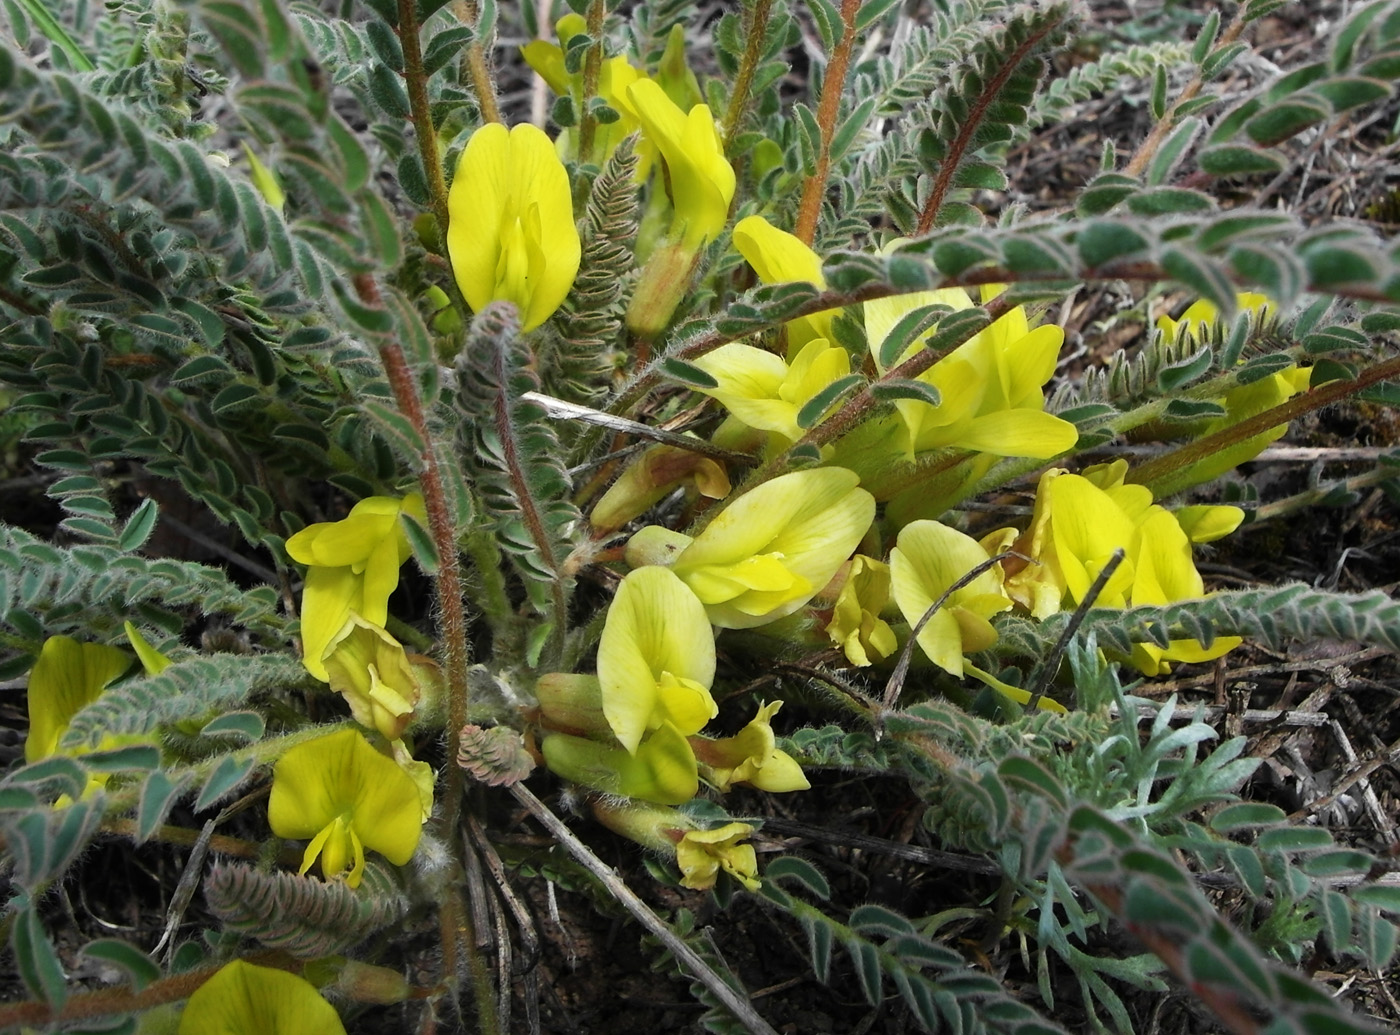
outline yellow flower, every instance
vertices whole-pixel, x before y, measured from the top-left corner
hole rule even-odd
[[[301,624],[304,666],[317,679],[329,681],[323,660],[328,645],[342,631],[352,611],[371,624],[383,625],[387,619],[387,603],[398,582],[400,566],[412,552],[399,522],[401,513],[411,514],[426,524],[422,498],[415,492],[401,500],[387,497],[369,497],[356,504],[344,520],[312,524],[286,540],[287,553],[298,562],[309,566],[303,592]]]
[[[738,843],[754,834],[754,828],[747,824],[732,822],[716,829],[705,831],[695,830],[687,831],[676,846],[676,858],[682,874],[682,885],[693,890],[707,890],[714,887],[720,869],[728,873],[750,891],[757,891],[762,884],[757,877],[756,853],[751,845]]]
[[[810,789],[810,785],[799,764],[786,753],[776,747],[776,741],[771,725],[771,718],[781,709],[782,701],[777,701],[761,705],[755,718],[734,737],[718,739],[694,737],[689,741],[705,771],[706,780],[722,793],[735,784],[744,784],[773,793]]]
[[[1034,559],[1030,564],[1010,563],[1006,584],[1008,594],[1039,618],[1082,602],[1118,548],[1126,555],[1095,599],[1094,607],[1116,608],[1162,604],[1204,596],[1204,584],[1191,558],[1190,542],[1217,539],[1235,528],[1244,515],[1237,507],[1186,508],[1179,517],[1152,503],[1152,494],[1145,486],[1125,483],[1127,463],[1117,461],[1087,469],[1081,476],[1054,469],[1041,476],[1032,527],[1016,541],[1017,550]],[[1243,641],[1237,637],[1218,637],[1208,649],[1193,639],[1172,640],[1166,649],[1149,643],[1135,644],[1131,660],[1146,676],[1168,672],[1170,661],[1204,661],[1219,657]],[[1010,530],[1002,530],[983,542],[1006,539]]]
[[[1168,342],[1175,342],[1177,338],[1186,335],[1199,339],[1219,320],[1220,314],[1218,307],[1206,299],[1198,299],[1188,307],[1179,320],[1174,320],[1165,315],[1159,317],[1156,325]],[[1254,315],[1256,319],[1264,319],[1265,311],[1274,304],[1264,295],[1258,293],[1242,292],[1236,294],[1236,303],[1239,308]]]
[[[709,373],[718,383],[717,387],[696,389],[718,400],[742,424],[778,435],[785,446],[796,441],[805,433],[797,419],[802,408],[828,386],[850,373],[850,358],[843,348],[830,345],[824,337],[810,341],[796,353],[790,365],[772,352],[739,343],[728,343],[695,360],[695,365]]]
[[[576,783],[610,794],[668,805],[677,805],[691,800],[699,790],[697,762],[690,744],[672,722],[665,721],[630,751],[613,743],[563,734],[549,734],[540,745],[547,767],[557,775]]]
[[[890,567],[894,598],[911,629],[919,623],[933,603],[973,569],[989,560],[985,549],[965,534],[934,521],[922,520],[911,523],[899,532],[896,548],[890,552]],[[963,677],[965,665],[964,654],[989,649],[999,637],[989,621],[991,615],[1010,609],[1011,602],[1002,591],[1000,572],[993,566],[951,594],[925,624],[917,639],[922,650],[937,665],[954,676]]]
[[[635,752],[644,735],[670,721],[683,737],[698,732],[718,711],[709,690],[715,671],[714,639],[703,605],[677,576],[663,567],[647,566],[632,572],[623,580],[609,608],[598,649],[597,668],[603,710],[616,737],[629,752]]]
[[[276,836],[293,839],[310,838],[299,873],[304,874],[320,856],[323,874],[330,880],[348,869],[347,885],[358,888],[365,864],[365,848],[376,850],[398,866],[407,863],[417,848],[423,819],[419,788],[399,764],[374,749],[356,729],[346,729],[295,745],[276,763],[268,809],[269,824]]]
[[[416,674],[401,644],[380,627],[354,614],[328,646],[324,660],[332,691],[344,696],[357,722],[382,734],[386,740],[393,741],[401,737],[412,719],[421,694]]]
[[[494,301],[509,301],[517,307],[525,332],[540,326],[563,302],[578,271],[581,244],[574,220],[569,178],[547,135],[528,123],[509,130],[497,123],[487,123],[473,134],[462,154],[449,194],[450,221],[447,232],[447,245],[455,277],[468,304],[476,313]]]
[[[911,398],[896,401],[903,426],[902,447],[907,457],[936,448],[951,447],[1002,456],[1049,458],[1070,449],[1077,440],[1077,429],[1062,419],[1044,412],[1043,386],[1053,374],[1064,331],[1052,324],[1031,329],[1024,308],[1017,306],[921,374],[918,379],[937,388],[941,401],[937,406]],[[956,310],[971,308],[972,300],[961,288],[891,297],[865,303],[865,320],[871,352],[881,373],[880,347],[898,320],[907,313],[924,305],[945,304]],[[899,362],[923,348],[931,331],[907,347]]]
[[[688,499],[697,493],[711,499],[721,499],[731,491],[731,484],[723,466],[713,459],[677,446],[658,444],[645,450],[638,459],[631,463],[595,505],[588,518],[596,534],[612,532],[643,513],[678,487],[684,486]]]
[[[713,830],[698,830],[694,820],[674,809],[618,803],[603,798],[591,802],[595,817],[611,830],[649,849],[673,855],[681,869],[683,887],[705,891],[714,886],[720,870],[727,872],[751,891],[759,889],[756,854],[752,846],[738,843],[753,834],[754,827],[734,821]]]
[[[180,1020],[179,1035],[345,1035],[345,1029],[335,1009],[304,979],[287,972],[234,960],[223,967],[191,995]]]
[[[123,673],[131,664],[130,656],[116,648],[94,643],[82,643],[66,636],[59,635],[46,639],[30,675],[27,693],[29,728],[24,747],[25,761],[31,763],[59,753],[59,742],[74,716],[83,708],[97,699],[107,685]]]
[[[764,217],[755,215],[740,220],[733,229],[733,244],[753,268],[763,283],[806,282],[825,291],[827,285],[822,270],[821,258],[796,236],[772,226]],[[818,338],[830,340],[832,336],[831,323],[838,310],[827,310],[790,321],[786,324],[788,357],[796,356],[808,342]]]
[[[567,129],[560,136],[559,145],[561,154],[599,163],[607,161],[620,142],[640,128],[637,119],[625,97],[627,88],[643,76],[624,56],[616,56],[602,61],[596,95],[620,115],[615,122],[597,125],[594,138],[594,155],[576,156],[577,135],[575,129]],[[586,19],[571,11],[556,22],[557,44],[542,40],[535,40],[521,47],[522,55],[531,68],[540,75],[557,95],[582,101],[582,71],[569,73],[566,66],[564,48],[573,37],[587,34]],[[654,146],[648,144],[638,148],[637,182],[644,182],[656,155]]]
[[[899,646],[892,628],[879,616],[889,601],[891,586],[890,568],[887,564],[859,554],[852,559],[847,577],[837,598],[826,632],[833,643],[841,647],[848,660],[856,666],[867,666],[894,654]]]
[[[696,253],[724,229],[736,184],[735,173],[724,155],[724,149],[707,104],[694,105],[685,114],[666,94],[660,85],[648,79],[637,79],[618,97],[622,108],[638,120],[648,138],[656,145],[666,164],[674,215],[671,237],[682,244],[687,253]]]
[[[749,628],[777,620],[800,609],[829,582],[869,529],[876,507],[872,495],[857,487],[859,479],[853,472],[839,468],[817,468],[784,475],[762,484],[728,506],[676,558],[672,569],[704,604],[711,622],[722,628]]]

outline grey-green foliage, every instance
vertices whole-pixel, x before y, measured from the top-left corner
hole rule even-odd
[[[60,744],[65,748],[92,748],[103,735],[141,735],[183,720],[217,715],[238,708],[257,690],[277,686],[290,686],[307,679],[299,661],[284,654],[253,655],[216,654],[195,656],[172,665],[158,675],[132,678],[106,689],[97,700],[88,705],[73,718]]]
[[[632,143],[626,141],[616,149],[592,184],[585,212],[579,273],[556,320],[560,337],[546,344],[541,358],[543,387],[551,394],[577,402],[592,401],[606,393],[609,377],[617,358],[616,344],[622,333],[622,318],[635,269],[634,244],[636,235],[638,198],[634,178],[638,159]]]
[[[346,952],[377,931],[402,920],[408,910],[408,900],[392,871],[376,859],[368,860],[360,887],[353,889],[341,881],[332,883],[287,872],[266,873],[239,862],[220,862],[211,867],[203,883],[203,894],[210,909],[228,929],[306,960]]]
[[[247,591],[236,586],[224,571],[191,562],[141,557],[111,545],[56,546],[20,529],[0,525],[0,613],[11,644],[22,643],[25,654],[36,654],[45,636],[81,633],[89,637],[108,638],[119,635],[124,616],[137,617],[175,633],[186,625],[189,613],[227,615],[232,623],[250,631],[257,638],[277,642],[286,632],[287,620],[280,615],[276,591],[265,585]]]
[[[1289,640],[1314,641],[1324,639],[1366,643],[1400,651],[1400,605],[1381,590],[1363,594],[1343,594],[1297,584],[1256,590],[1223,591],[1200,600],[1124,609],[1091,608],[1085,615],[1082,630],[1093,633],[1102,647],[1127,656],[1133,643],[1151,643],[1164,648],[1171,639],[1192,638],[1208,644],[1218,636],[1239,635],[1279,649]],[[1061,613],[1038,623],[1013,618],[1000,623],[1001,647],[1008,654],[1037,658],[1057,639],[1070,615]]]
[[[1051,79],[1030,105],[1028,129],[1051,124],[1065,117],[1073,105],[1097,94],[1109,92],[1128,78],[1146,78],[1153,75],[1159,67],[1170,70],[1180,66],[1190,58],[1192,48],[1187,44],[1172,42],[1160,42],[1149,44],[1133,44],[1120,51],[1113,50],[1094,60],[1076,65],[1065,75]]]
[[[511,558],[541,612],[546,611],[544,588],[552,587],[557,604],[572,579],[563,566],[582,530],[582,518],[572,500],[570,478],[562,463],[564,453],[552,424],[544,420],[541,407],[522,398],[526,392],[539,390],[529,349],[520,336],[518,317],[511,303],[493,303],[476,316],[469,339],[458,359],[456,397],[462,465],[471,473],[487,516],[495,525],[498,541]]]
[[[808,763],[860,768],[871,764],[907,775],[926,806],[925,822],[945,849],[992,854],[1024,904],[1010,920],[1012,928],[1034,936],[1042,1001],[1051,1012],[1062,994],[1049,979],[1051,954],[1074,972],[1095,1029],[1134,1030],[1118,988],[1124,983],[1161,991],[1164,965],[1151,956],[1121,957],[1095,936],[1114,920],[1128,925],[1158,951],[1181,979],[1255,1005],[1285,1031],[1372,1031],[1275,962],[1295,963],[1323,931],[1333,951],[1355,955],[1383,968],[1395,952],[1396,927],[1383,913],[1400,909],[1400,892],[1364,880],[1377,860],[1368,853],[1336,847],[1325,830],[1291,825],[1273,805],[1228,804],[1258,762],[1241,756],[1243,737],[1201,751],[1218,733],[1197,715],[1184,722],[1174,704],[1158,705],[1127,695],[1090,637],[1069,649],[1079,708],[1070,714],[1031,713],[1011,724],[994,723],[943,703],[927,702],[885,716],[882,740],[837,730],[800,732],[786,743]],[[846,947],[863,991],[875,1003],[884,980],[892,978],[925,1026],[938,1031],[938,1018],[915,1007],[894,944],[907,945],[918,925],[882,910],[867,925],[863,906],[845,927],[782,891],[765,889],[763,894],[804,926],[817,976],[825,976],[834,946]],[[1240,889],[1251,904],[1241,931],[1228,926],[1164,847],[1190,862],[1193,871]],[[769,877],[792,875],[820,897],[826,884],[797,858],[773,863]],[[882,948],[861,937],[870,925],[888,940]],[[972,1014],[985,1023],[988,1010],[973,999]],[[1203,809],[1214,815],[1206,826],[1197,821]],[[1257,839],[1237,840],[1258,829]]]

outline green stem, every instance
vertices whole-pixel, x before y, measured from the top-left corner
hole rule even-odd
[[[944,200],[963,157],[969,148],[982,122],[1012,76],[1027,58],[1062,22],[1057,20],[1047,22],[1036,32],[1026,38],[999,67],[996,73],[986,84],[965,117],[961,120],[957,134],[950,143],[918,222],[915,235],[923,236],[932,230]]]
[[[1168,453],[1153,459],[1129,472],[1128,481],[1149,486],[1196,462],[1310,412],[1341,401],[1375,384],[1400,376],[1400,355],[1362,370],[1355,379],[1330,382],[1297,395],[1263,412],[1184,445]]]
[[[814,240],[830,170],[830,147],[834,135],[850,59],[856,40],[855,20],[862,0],[842,0],[841,15],[843,30],[827,65],[816,118],[820,132],[820,147],[815,170],[804,183],[794,235],[810,246]]]
[[[606,13],[606,0],[591,0],[586,17],[587,32],[592,42],[589,46],[584,59],[580,104],[581,110],[580,114],[578,156],[580,161],[586,163],[591,161],[597,127],[597,121],[590,102],[597,96],[603,56],[603,36]]]
[[[480,38],[480,10],[476,0],[456,0],[454,10],[459,20],[474,30],[475,35],[466,48],[465,59],[468,75],[472,84],[484,122],[503,123],[503,119],[496,99],[495,86]]]
[[[432,121],[426,74],[423,62],[416,0],[398,0],[399,35],[404,57],[404,75],[419,154],[426,174],[432,210],[438,224],[439,232],[445,241],[449,219],[448,190],[438,146],[437,134]]]
[[[1199,72],[1182,90],[1171,106],[1143,140],[1123,171],[1125,175],[1135,177],[1140,176],[1169,134],[1175,123],[1177,113],[1182,106],[1196,97],[1205,83]],[[1241,5],[1235,17],[1219,38],[1213,50],[1217,50],[1234,42],[1240,35],[1246,23],[1247,5]]]
[[[744,53],[730,91],[730,98],[726,111],[721,134],[726,151],[730,147],[738,131],[739,125],[746,110],[753,79],[758,64],[762,56],[773,0],[754,0],[752,7],[746,10],[744,37],[746,41]]]
[[[1251,512],[1253,521],[1249,527],[1253,527],[1261,522],[1283,517],[1318,503],[1340,490],[1352,492],[1395,480],[1397,476],[1394,469],[1381,467],[1360,475],[1303,492],[1257,507]]]

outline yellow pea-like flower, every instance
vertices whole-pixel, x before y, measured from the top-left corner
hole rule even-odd
[[[293,560],[308,566],[302,601],[301,630],[305,668],[318,680],[330,681],[323,661],[326,650],[343,629],[353,612],[372,624],[381,626],[386,622],[388,600],[398,583],[400,567],[412,552],[400,522],[400,514],[410,514],[427,524],[422,496],[412,492],[404,498],[369,497],[356,504],[342,521],[315,523],[288,538],[286,548]]]
[[[336,1011],[307,980],[285,971],[255,965],[236,959],[223,967],[191,995],[180,1019],[179,1035],[345,1035],[345,1029]]]
[[[287,751],[276,764],[268,809],[269,824],[276,836],[293,839],[311,838],[299,872],[304,874],[319,856],[327,880],[349,870],[346,881],[351,888],[359,886],[364,869],[366,848],[378,851],[396,865],[406,864],[418,846],[423,818],[420,792],[412,777],[393,759],[375,750],[356,729],[345,729],[299,744]]]
[[[578,272],[581,248],[573,213],[569,178],[547,134],[528,123],[509,129],[493,122],[476,130],[464,149],[449,194],[448,252],[459,288],[473,311],[478,312],[493,301],[510,301],[519,310],[522,330],[529,331],[543,324],[564,301]]]

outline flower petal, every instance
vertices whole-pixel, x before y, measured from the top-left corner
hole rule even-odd
[[[309,982],[290,973],[234,960],[223,967],[191,995],[180,1019],[179,1035],[345,1035],[345,1029],[336,1011]]]
[[[46,639],[30,675],[27,693],[29,729],[25,742],[25,761],[31,762],[56,754],[61,737],[75,715],[85,706],[98,698],[106,685],[119,676],[131,665],[131,656],[114,647],[92,643],[83,643],[66,636],[58,635]]]
[[[637,569],[625,577],[609,609],[599,645],[597,671],[602,691],[603,710],[618,740],[630,751],[635,751],[644,734],[661,723],[667,711],[660,707],[660,681],[667,672],[674,680],[687,680],[705,691],[706,707],[711,718],[717,711],[708,693],[715,669],[714,637],[703,604],[671,570],[654,565]]]

